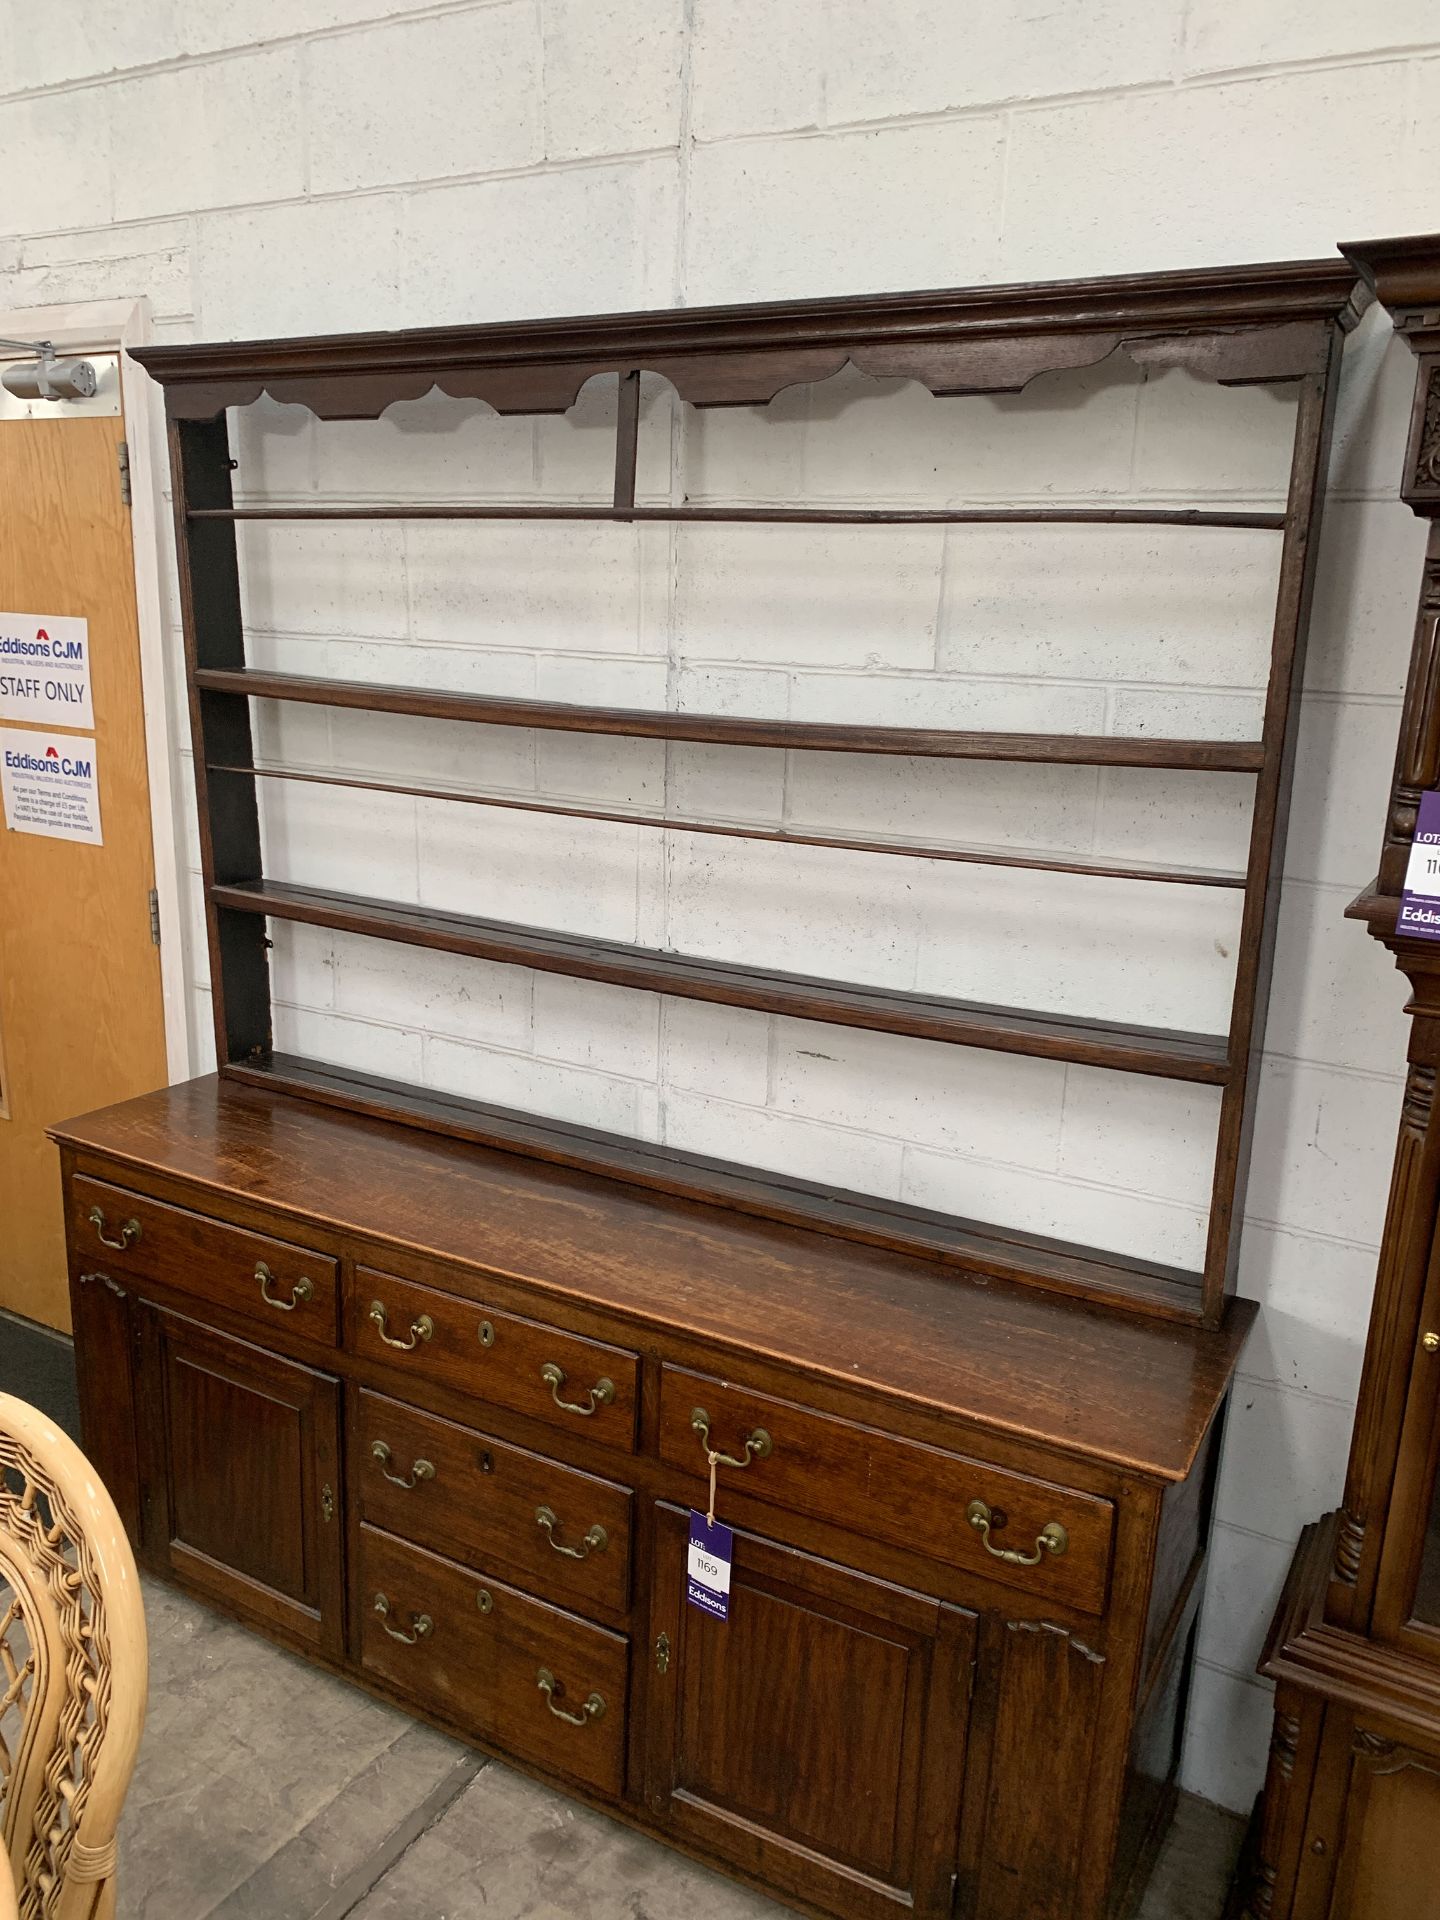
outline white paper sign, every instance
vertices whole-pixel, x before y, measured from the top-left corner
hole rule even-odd
[[[6,826],[12,830],[53,838],[102,845],[95,740],[0,727],[0,782]]]
[[[83,617],[0,613],[0,720],[23,721],[90,729],[93,725],[88,621]]]

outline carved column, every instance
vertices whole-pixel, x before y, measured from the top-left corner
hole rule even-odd
[[[1440,1207],[1440,1114],[1434,1098],[1440,1053],[1440,948],[1417,955],[1398,951],[1423,945],[1414,941],[1397,942],[1372,922],[1372,930],[1391,947],[1412,984],[1410,1063],[1400,1122],[1342,1509],[1325,1615],[1332,1623],[1363,1631],[1368,1621],[1378,1568],[1381,1537],[1405,1402],[1406,1373]]]

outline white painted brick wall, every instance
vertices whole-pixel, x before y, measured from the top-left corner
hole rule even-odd
[[[254,0],[226,9],[152,0],[55,0],[39,33],[27,0],[0,0],[0,280],[8,306],[148,294],[162,339],[379,327],[1264,259],[1327,252],[1339,237],[1440,225],[1425,133],[1440,71],[1440,20],[1429,0],[1098,0],[1091,6],[799,0]],[[408,527],[245,530],[252,657],[309,672],[537,696],[763,715],[1241,735],[1253,729],[1274,545],[1266,536],[1090,536]],[[1184,1778],[1196,1789],[1247,1806],[1262,1772],[1271,1703],[1252,1666],[1297,1530],[1338,1495],[1401,1088],[1402,983],[1341,910],[1374,868],[1423,534],[1395,496],[1412,376],[1409,357],[1373,316],[1346,351],[1240,1278],[1265,1315],[1244,1357],[1227,1452]],[[281,1044],[423,1083],[1180,1263],[1199,1259],[1213,1093],[699,1005],[277,925],[274,962]],[[1062,952],[1034,933],[1035,882],[1010,872],[778,849],[269,782],[263,790],[267,855],[279,875],[872,980],[1204,1024],[1218,1017],[1234,960],[1234,896],[1107,882],[1088,895],[1121,913],[1122,938],[1076,907]],[[1117,361],[1006,396],[947,402],[851,372],[758,409],[678,417],[664,386],[645,383],[639,484],[644,498],[853,501],[1275,501],[1294,409],[1287,395],[1207,387]],[[542,735],[260,705],[256,737],[266,758],[449,787],[806,828],[1240,866],[1250,781],[1141,771],[927,765]],[[263,403],[237,431],[238,487],[252,496],[604,498],[611,396],[594,384],[565,419],[500,420],[478,403],[425,400],[318,432],[303,411]],[[194,1064],[210,1059],[208,987],[184,702],[176,702]],[[169,661],[181,678],[173,563],[165,558]]]

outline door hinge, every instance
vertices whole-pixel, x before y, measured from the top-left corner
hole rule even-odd
[[[158,890],[151,887],[148,896],[149,924],[152,943],[158,948],[161,943],[161,933]]]
[[[127,441],[121,440],[117,446],[121,501],[127,507],[132,504],[132,494],[129,451]]]

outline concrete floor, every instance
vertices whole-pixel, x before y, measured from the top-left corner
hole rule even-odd
[[[410,1720],[155,1582],[146,1582],[152,1687],[145,1738],[120,1829],[119,1920],[540,1920],[783,1920],[786,1910]],[[1244,1823],[1220,1809],[1186,1797],[1135,1920],[1219,1920]],[[0,1387],[40,1404],[72,1432],[77,1422],[68,1344],[0,1316]]]
[[[120,1920],[498,1920],[783,1920],[784,1909],[426,1728],[154,1582],[146,1583],[152,1671],[148,1726],[121,1828]],[[1136,1920],[1218,1920],[1242,1829],[1239,1818],[1187,1797]]]

